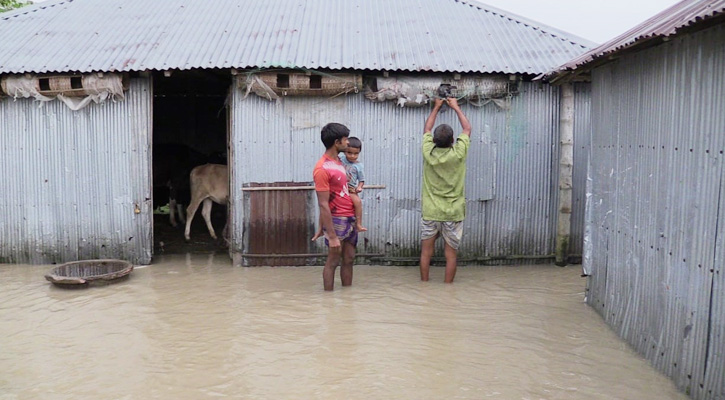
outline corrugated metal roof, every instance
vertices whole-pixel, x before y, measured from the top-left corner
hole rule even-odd
[[[175,0],[154,1],[140,0],[51,0],[3,14],[0,18],[0,73],[51,72],[131,71],[206,68],[286,68],[429,71],[443,72],[512,73],[541,74],[582,53],[592,46],[590,42],[477,2],[450,0],[219,0],[211,1]]]
[[[575,70],[604,57],[613,54],[637,44],[657,38],[675,35],[683,28],[698,24],[711,18],[725,13],[725,0],[685,0],[665,10],[619,36],[571,60],[545,75],[550,78],[568,71]]]

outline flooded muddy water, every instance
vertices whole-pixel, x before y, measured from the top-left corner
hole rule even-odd
[[[341,288],[338,274],[334,293],[322,291],[322,267],[231,267],[227,255],[163,255],[153,265],[136,269],[127,280],[111,285],[71,290],[54,287],[42,278],[53,266],[0,265],[0,400],[29,399],[192,399],[215,398],[272,399],[540,399],[687,399],[674,385],[622,342],[583,300],[584,282],[578,266],[563,268],[552,266],[460,267],[454,285],[443,284],[443,267],[431,268],[431,282],[420,282],[417,267],[356,266],[353,287]]]

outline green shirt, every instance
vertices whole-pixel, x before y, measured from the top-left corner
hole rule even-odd
[[[470,136],[463,134],[459,135],[454,145],[449,148],[441,148],[435,147],[432,134],[428,132],[424,133],[422,149],[423,153],[422,215],[424,220],[435,221],[464,221],[466,208],[464,191],[465,173],[465,164],[470,143]]]

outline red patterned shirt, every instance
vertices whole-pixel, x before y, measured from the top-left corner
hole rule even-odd
[[[345,168],[339,160],[330,158],[325,153],[316,164],[313,171],[313,175],[316,191],[321,192],[328,191],[330,194],[329,202],[332,216],[341,217],[349,217],[355,215],[353,204],[349,194],[347,182],[347,176]]]

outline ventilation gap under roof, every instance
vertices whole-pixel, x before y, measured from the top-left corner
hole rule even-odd
[[[311,75],[310,77],[310,81],[309,85],[310,89],[322,89],[322,76],[318,75]]]
[[[72,76],[74,77],[70,77],[70,82],[72,90],[73,89],[81,89],[83,88],[82,81],[82,77],[78,76]]]

